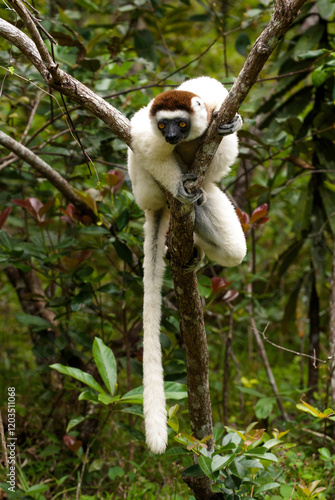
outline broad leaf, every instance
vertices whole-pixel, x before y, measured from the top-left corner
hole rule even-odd
[[[95,379],[89,374],[77,368],[69,367],[58,363],[56,364],[50,365],[50,367],[65,375],[71,376],[76,379],[95,390],[99,393],[105,394],[105,392]]]
[[[93,356],[99,372],[110,394],[114,395],[117,378],[117,367],[115,358],[113,353],[111,349],[107,346],[104,343],[99,337],[95,337],[93,344]]]

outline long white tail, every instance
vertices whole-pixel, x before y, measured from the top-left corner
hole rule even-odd
[[[162,361],[160,338],[161,304],[162,302],[161,295],[165,266],[164,255],[166,234],[168,227],[169,216],[167,210],[151,211],[147,210],[144,228],[145,235],[144,248],[144,291],[143,324],[144,331],[143,346],[143,359],[144,411],[146,442],[150,449],[155,453],[164,453],[167,443],[167,420]]]

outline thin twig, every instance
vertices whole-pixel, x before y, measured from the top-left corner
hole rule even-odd
[[[5,465],[7,469],[9,468],[7,450],[3,424],[1,410],[0,411],[0,430],[1,442],[2,446],[3,454]]]
[[[83,479],[84,472],[86,467],[87,459],[88,461],[88,456],[90,449],[90,445],[88,445],[87,448],[85,455],[81,472],[79,481],[77,486],[76,495],[76,500],[79,500],[80,496],[81,487]]]
[[[19,141],[21,143],[23,143],[30,129],[33,119],[35,115],[41,99],[42,95],[42,91],[41,90],[36,93],[36,97],[35,102],[33,106],[25,129]]]
[[[276,344],[269,340],[265,335],[265,333],[270,323],[267,323],[266,327],[264,328],[263,332],[262,332],[252,326],[253,330],[257,330],[258,333],[262,335],[264,340],[268,343],[277,348],[291,353],[296,355],[313,359],[315,368],[317,368],[316,363],[317,362],[324,364],[328,363],[335,356],[329,356],[326,360],[322,360],[316,357],[315,354],[313,356],[293,350]]]
[[[47,65],[52,65],[52,59],[46,46],[35,24],[34,18],[25,5],[19,0],[8,0],[13,6],[14,10],[19,14],[21,18],[28,30],[44,63]]]

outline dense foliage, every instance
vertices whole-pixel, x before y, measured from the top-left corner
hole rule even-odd
[[[2,418],[7,431],[8,388],[16,387],[17,489],[7,497],[12,499],[97,498],[193,498],[182,477],[206,474],[226,499],[334,498],[335,432],[330,407],[335,408],[331,395],[329,316],[331,304],[331,278],[335,225],[334,66],[335,4],[328,0],[307,2],[266,66],[240,111],[245,123],[240,135],[240,162],[222,184],[236,201],[248,243],[248,256],[239,268],[223,269],[208,261],[199,274],[199,289],[203,302],[210,356],[210,379],[214,417],[216,452],[212,455],[191,436],[187,414],[185,358],[170,272],[165,273],[162,334],[166,388],[169,401],[170,447],[162,457],[150,456],[144,444],[141,403],[143,214],[135,204],[127,173],[125,144],[90,113],[47,88],[40,74],[12,44],[0,39],[0,129],[30,149],[68,180],[92,211],[85,214],[66,201],[54,185],[4,147],[0,148],[0,243],[1,385]],[[109,101],[128,117],[162,90],[193,76],[208,75],[227,83],[228,88],[238,73],[252,45],[271,17],[272,4],[267,0],[230,4],[223,2],[144,0],[112,2],[105,0],[43,1],[33,1],[45,30],[58,42],[53,45],[54,58],[62,68]],[[17,15],[3,1],[0,16],[21,28]],[[5,462],[1,464],[2,486],[7,491]],[[94,163],[87,164],[82,148]],[[193,456],[200,456],[197,466],[193,464]]]

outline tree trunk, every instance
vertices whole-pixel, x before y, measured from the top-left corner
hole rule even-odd
[[[309,307],[309,323],[310,327],[309,332],[309,355],[318,359],[319,355],[319,332],[320,328],[319,321],[319,298],[317,294],[316,285],[315,269],[312,266],[312,283]],[[318,370],[314,359],[308,358],[308,385],[309,389],[308,392],[309,398],[313,398],[313,392],[317,390],[318,384]]]
[[[334,408],[335,404],[335,236],[334,238],[332,264],[331,287],[330,297],[329,328],[329,348],[330,364],[329,371],[330,383],[330,387],[331,407]],[[332,429],[333,438],[335,439],[335,426],[333,426]]]

